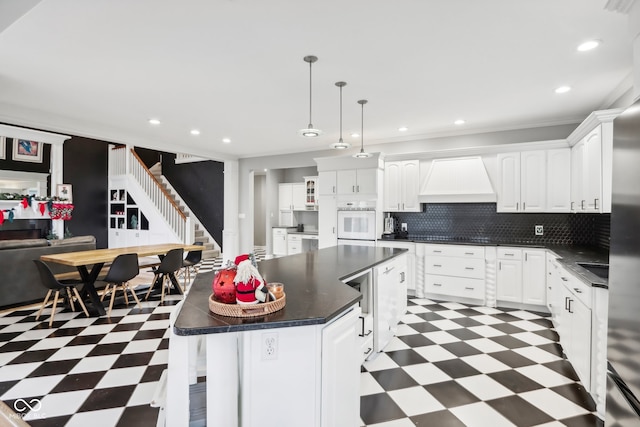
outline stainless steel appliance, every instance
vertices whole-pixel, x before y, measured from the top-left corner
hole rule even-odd
[[[337,211],[338,223],[337,233],[338,245],[345,244],[349,244],[369,246],[375,246],[376,236],[376,211],[368,209],[342,209]]]
[[[388,213],[384,220],[384,227],[383,234],[386,235],[390,235],[394,234],[395,228],[395,218],[390,215],[392,214]]]
[[[640,145],[640,101],[637,102],[614,120],[612,201],[610,255],[607,354],[609,365],[607,383],[606,426],[640,426],[640,332],[640,230]]]

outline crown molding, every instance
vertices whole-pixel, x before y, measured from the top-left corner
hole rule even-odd
[[[573,146],[599,125],[605,123],[610,123],[625,110],[622,108],[616,108],[618,109],[601,110],[592,112],[566,139],[570,146]]]

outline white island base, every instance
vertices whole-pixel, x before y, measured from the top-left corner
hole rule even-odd
[[[359,426],[359,389],[360,361],[358,356],[357,329],[360,308],[355,305],[328,323],[303,326],[184,336],[174,334],[172,322],[169,352],[166,403],[166,426],[188,426],[190,421],[189,385],[195,381],[198,340],[206,341],[206,426],[268,427],[329,426]]]

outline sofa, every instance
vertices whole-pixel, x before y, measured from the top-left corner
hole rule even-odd
[[[96,249],[96,241],[94,236],[79,236],[58,240],[34,239],[12,240],[0,240],[0,271],[2,275],[0,282],[0,308],[6,308],[43,301],[48,289],[43,286],[39,275],[33,260],[38,259],[43,255]],[[54,274],[78,271],[75,267],[64,266],[59,264],[48,263]]]

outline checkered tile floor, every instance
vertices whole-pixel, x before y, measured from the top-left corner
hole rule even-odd
[[[595,406],[567,360],[563,359],[557,335],[547,317],[527,311],[489,308],[409,298],[408,312],[402,319],[397,335],[377,358],[364,364],[361,373],[361,425],[381,427],[428,426],[446,427],[461,426],[600,426],[605,425],[594,414]]]
[[[377,358],[364,364],[361,374],[361,425],[383,427],[424,426],[597,426],[603,424],[593,415],[594,405],[567,361],[562,358],[556,335],[548,319],[531,312],[476,307],[409,298],[408,312],[403,318],[397,336]],[[81,313],[61,311],[56,315],[53,328],[48,329],[48,313],[35,322],[35,309],[16,310],[0,316],[0,398],[33,426],[155,426],[159,410],[149,405],[167,361],[169,315],[181,296],[170,295],[161,306],[158,297],[143,303],[143,309],[121,305],[114,308],[111,318],[87,318]],[[202,270],[218,268],[222,261],[204,260]]]

